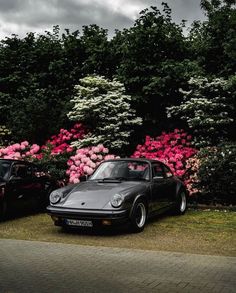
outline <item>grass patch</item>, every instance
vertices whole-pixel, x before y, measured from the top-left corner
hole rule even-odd
[[[59,227],[54,226],[50,217],[46,214],[40,214],[32,215],[10,220],[0,223],[0,238],[32,240],[67,243],[74,244],[100,246],[115,247],[131,248],[153,250],[176,251],[193,253],[219,255],[232,256],[236,256],[236,212],[212,211],[202,211],[190,210],[183,216],[178,217],[169,215],[159,217],[149,222],[142,233],[136,234],[130,234],[124,229],[118,229],[98,231],[93,231],[89,230],[83,231],[79,231],[65,232]]]

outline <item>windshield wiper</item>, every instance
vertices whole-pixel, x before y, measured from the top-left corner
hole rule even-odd
[[[127,178],[123,177],[106,177],[102,179],[100,179],[98,180],[104,182],[111,181],[116,181],[121,182],[123,180],[127,180]]]
[[[113,177],[114,179],[122,181],[123,180],[128,180],[128,178],[124,177]]]

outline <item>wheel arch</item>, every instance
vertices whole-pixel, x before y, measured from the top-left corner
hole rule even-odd
[[[175,194],[176,198],[177,198],[180,192],[183,191],[185,192],[187,199],[189,197],[189,193],[186,187],[182,182],[178,182],[177,186],[176,187],[176,196]]]
[[[149,211],[148,204],[148,200],[146,195],[144,194],[138,194],[135,198],[133,202],[130,210],[129,217],[131,217],[132,216],[135,205],[136,204],[138,200],[142,199],[144,202],[146,206],[147,212],[147,216],[148,214],[148,209]]]

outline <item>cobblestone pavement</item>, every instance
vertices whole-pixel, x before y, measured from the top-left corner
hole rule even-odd
[[[197,255],[171,252],[159,252],[125,249],[86,246],[14,240],[0,239],[0,292],[8,293],[21,292],[19,293],[30,292],[116,292],[212,292],[236,292],[236,258],[230,257]]]

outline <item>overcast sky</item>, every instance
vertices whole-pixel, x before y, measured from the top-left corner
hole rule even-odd
[[[200,0],[111,0],[0,0],[0,39],[15,33],[23,38],[27,32],[34,32],[41,33],[47,30],[51,30],[53,26],[59,24],[62,29],[68,28],[72,31],[79,29],[80,31],[82,25],[96,24],[109,30],[109,35],[113,34],[115,29],[122,29],[131,26],[141,10],[152,5],[161,8],[161,2],[167,2],[172,10],[173,14],[173,20],[178,23],[183,19],[188,20],[187,25],[191,24],[193,20],[200,20],[204,18],[203,13],[200,8]]]

